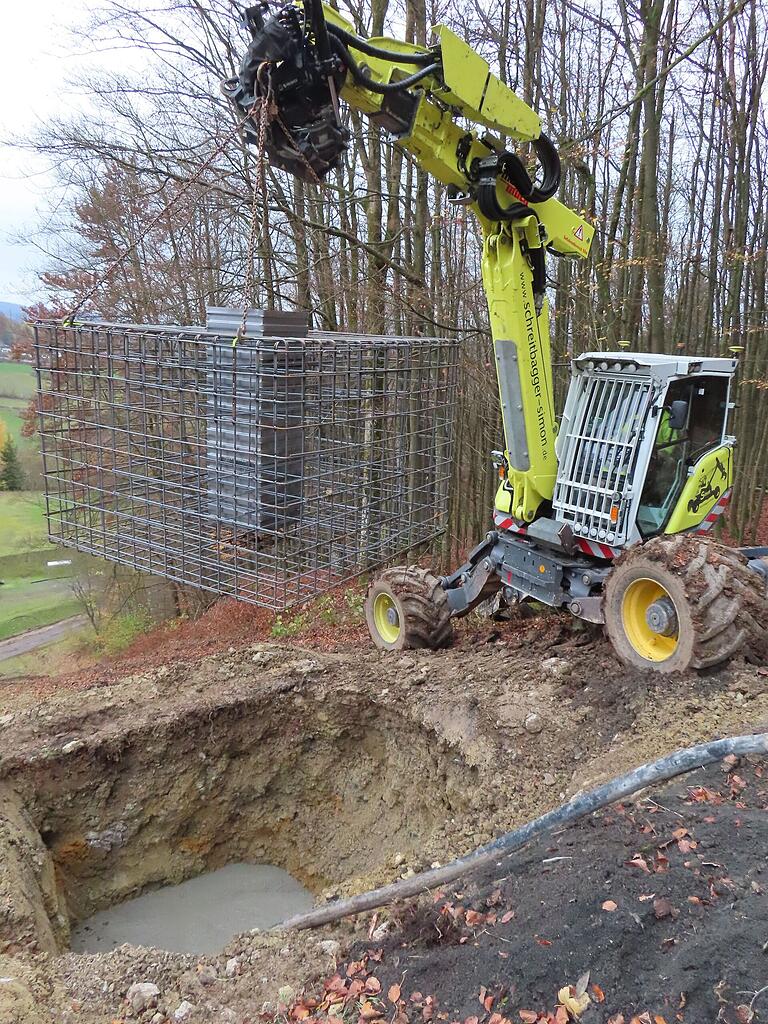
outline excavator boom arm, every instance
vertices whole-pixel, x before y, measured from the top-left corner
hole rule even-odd
[[[254,36],[238,76],[222,84],[223,91],[244,114],[256,109],[257,100],[269,98],[277,110],[266,146],[272,163],[315,181],[332,171],[349,138],[339,115],[338,98],[382,127],[425,170],[454,191],[458,200],[474,210],[483,231],[482,277],[489,309],[506,443],[506,477],[496,503],[521,523],[530,522],[552,497],[556,475],[555,424],[545,265],[546,249],[561,257],[587,257],[594,231],[588,221],[553,197],[561,176],[558,153],[542,133],[539,116],[493,73],[485,60],[445,26],[434,27],[435,45],[428,48],[386,37],[360,38],[349,20],[318,0],[308,0],[280,8],[268,18],[265,5],[248,9],[245,20]],[[521,158],[506,149],[504,139],[532,144],[544,169],[541,184],[533,183]],[[245,136],[256,142],[257,124],[247,126]]]

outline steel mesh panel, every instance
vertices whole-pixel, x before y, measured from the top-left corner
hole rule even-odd
[[[453,436],[458,346],[456,340],[314,333],[301,338],[247,336],[233,349],[232,338],[208,330],[82,323],[69,327],[41,322],[35,330],[41,435],[50,538],[56,542],[174,580],[277,610],[308,598],[438,536],[445,528]]]
[[[563,442],[553,503],[557,519],[570,524],[577,536],[619,545],[625,541],[629,523],[626,499],[629,493],[626,482],[632,478],[647,407],[651,396],[651,386],[648,380],[630,376],[594,375],[582,374],[571,386],[580,388],[580,400],[576,405],[576,414],[567,428]]]

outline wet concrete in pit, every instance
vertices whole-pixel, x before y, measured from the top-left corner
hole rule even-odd
[[[180,884],[152,891],[100,912],[79,924],[72,932],[72,949],[77,952],[107,952],[125,943],[153,947],[174,952],[203,954],[217,952],[235,935],[256,928],[267,929],[293,914],[310,909],[314,903],[312,894],[283,869],[271,865],[233,864],[188,880]]]

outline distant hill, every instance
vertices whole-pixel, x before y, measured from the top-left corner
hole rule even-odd
[[[12,319],[20,321],[24,319],[21,306],[15,303],[6,301],[0,301],[0,313]]]

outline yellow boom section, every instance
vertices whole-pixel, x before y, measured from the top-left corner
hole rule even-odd
[[[547,299],[534,296],[531,252],[549,246],[562,256],[587,257],[594,232],[588,221],[553,198],[529,205],[530,215],[496,222],[482,216],[476,202],[470,203],[483,229],[482,277],[490,314],[509,469],[505,490],[507,510],[521,522],[533,521],[542,502],[552,498],[557,467],[554,446],[556,432]],[[471,189],[466,168],[502,149],[499,141],[456,121],[460,118],[523,143],[537,140],[541,133],[540,117],[491,71],[486,61],[443,25],[433,30],[441,51],[441,71],[420,81],[408,91],[418,100],[409,129],[397,135],[397,143],[414,156],[419,165],[443,183],[466,193]],[[413,64],[364,54],[350,45],[351,54],[373,80],[387,85],[413,73]],[[374,118],[382,112],[386,99],[348,76],[340,95],[350,106]],[[390,52],[408,54],[429,52],[424,47],[378,36],[367,41]],[[515,186],[499,176],[496,192],[502,208],[521,201]],[[354,33],[354,25],[325,4],[326,20]]]

